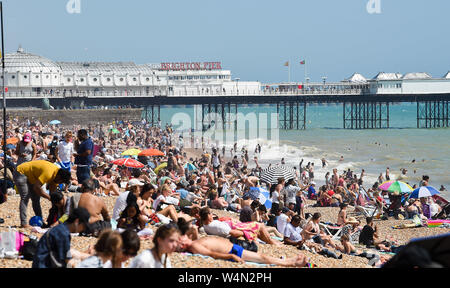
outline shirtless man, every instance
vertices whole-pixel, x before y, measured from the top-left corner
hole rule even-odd
[[[105,203],[102,198],[93,195],[95,191],[95,184],[92,179],[88,179],[83,182],[82,187],[82,194],[78,203],[78,207],[82,207],[89,211],[90,216],[89,223],[95,225],[89,225],[91,226],[89,230],[94,234],[101,231],[105,228],[111,228],[110,222],[111,218],[109,215],[108,210]],[[106,222],[108,223],[101,223]]]
[[[199,254],[211,257],[215,259],[229,260],[241,263],[245,261],[267,264],[271,264],[288,267],[305,267],[307,263],[306,257],[302,254],[300,254],[296,257],[285,259],[276,258],[246,250],[244,250],[241,246],[231,243],[228,239],[219,237],[211,236],[203,237],[197,240],[193,241],[185,235],[181,235],[179,240],[178,251],[182,252],[186,251],[195,254]]]

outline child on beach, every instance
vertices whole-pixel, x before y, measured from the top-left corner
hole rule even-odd
[[[171,262],[169,257],[171,253],[175,252],[177,248],[180,235],[180,231],[177,225],[171,224],[167,224],[159,227],[154,236],[153,239],[154,248],[145,250],[140,254],[134,258],[130,264],[129,268],[172,268]]]
[[[140,212],[138,204],[135,202],[128,204],[124,211],[122,213],[118,222],[117,227],[117,228],[128,229],[136,230],[140,230],[144,229],[145,225],[140,219]]]

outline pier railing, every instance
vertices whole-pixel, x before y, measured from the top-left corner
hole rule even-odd
[[[6,93],[6,98],[80,98],[125,97],[191,97],[202,96],[221,97],[225,96],[229,97],[250,96],[286,96],[319,95],[363,95],[369,93],[368,89],[299,89],[277,90],[268,89],[260,90],[252,90],[242,89],[244,90],[224,91],[149,91],[131,91],[127,90],[117,91],[77,91],[55,92],[24,92],[10,91]]]

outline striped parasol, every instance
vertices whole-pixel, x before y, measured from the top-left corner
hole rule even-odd
[[[278,178],[283,178],[287,181],[291,179],[295,178],[295,171],[291,168],[281,165],[277,166],[272,166],[261,171],[260,178],[261,181],[264,182],[271,184],[277,184],[278,182]]]
[[[416,189],[411,193],[410,198],[414,198],[414,199],[427,197],[431,197],[440,193],[438,190],[431,186],[423,186]]]
[[[413,190],[411,186],[404,182],[400,181],[395,181],[391,180],[383,183],[378,187],[381,191],[382,190],[390,192],[397,192],[401,194],[410,192]]]

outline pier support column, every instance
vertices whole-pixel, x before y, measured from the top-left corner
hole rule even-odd
[[[449,101],[443,100],[439,101],[431,101],[417,102],[417,128],[437,128],[450,127],[449,108]]]
[[[144,110],[145,116],[145,118],[148,124],[152,125],[150,126],[155,126],[159,125],[160,119],[160,105],[151,105],[149,106],[145,106],[145,112]]]
[[[344,129],[382,129],[389,128],[389,102],[343,102],[343,123]]]
[[[302,102],[283,102],[281,103],[277,103],[277,111],[279,122],[279,128],[282,130],[306,130],[306,103]]]
[[[201,119],[196,119],[199,125],[202,129],[204,131],[214,126],[216,129],[220,128],[225,129],[230,128],[234,126],[234,129],[237,129],[237,104],[231,103],[224,103],[220,104],[201,104]]]

